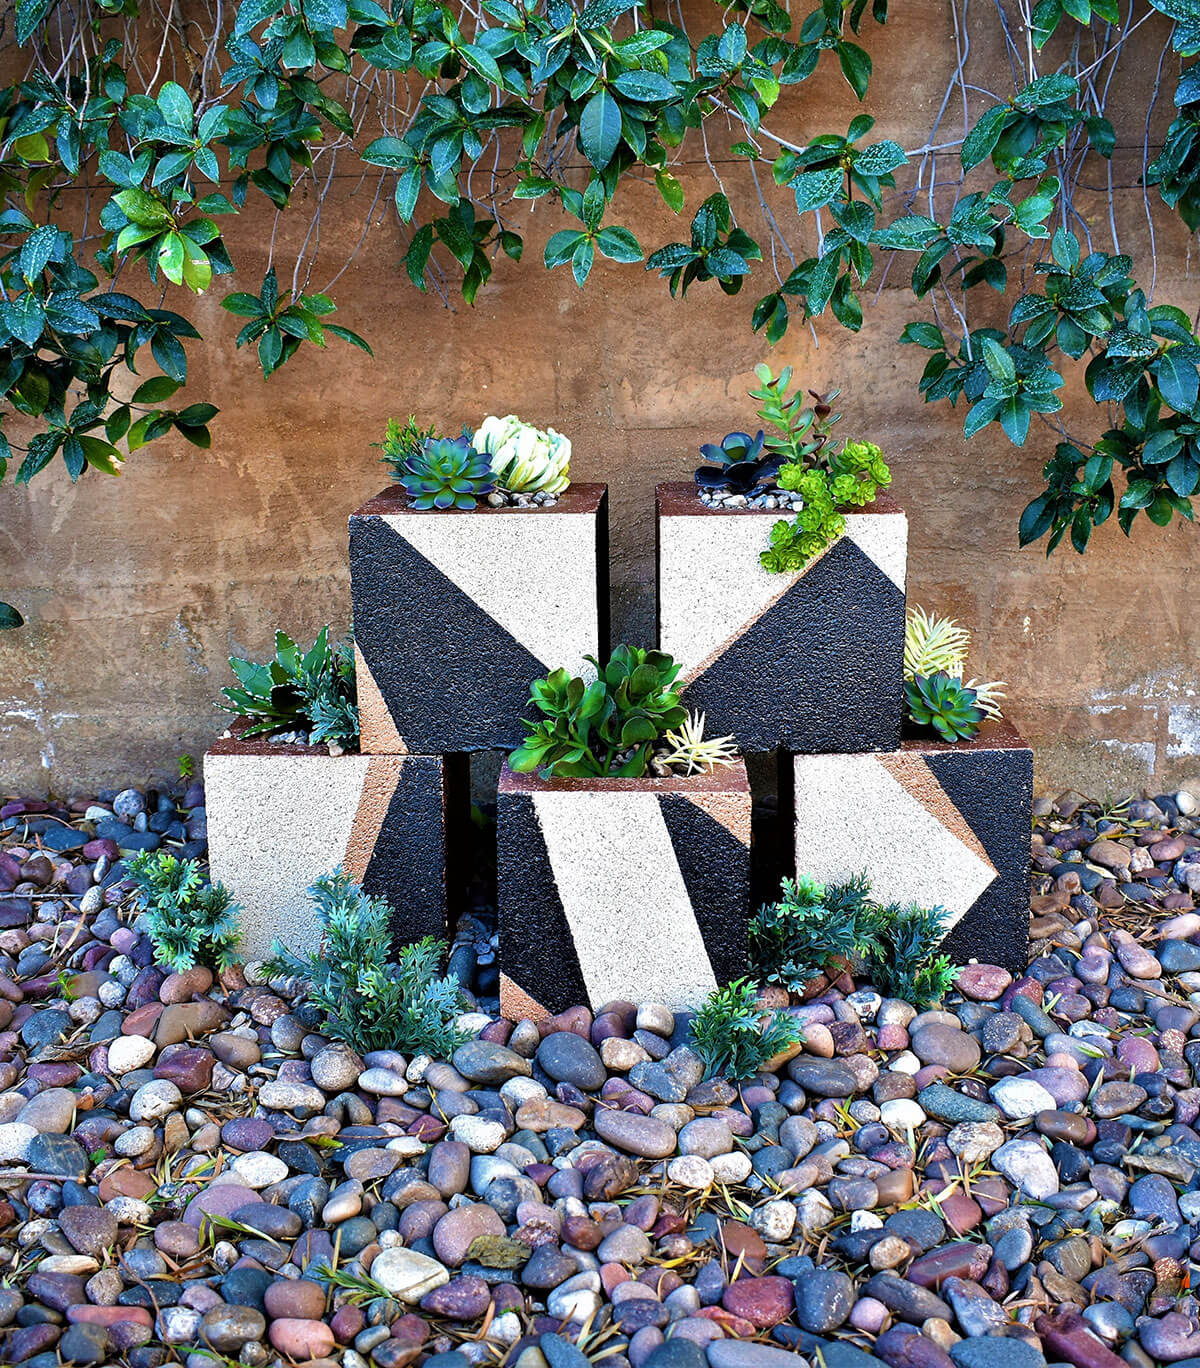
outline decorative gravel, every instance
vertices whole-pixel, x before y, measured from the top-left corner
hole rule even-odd
[[[1069,796],[1036,807],[1031,963],[1025,976],[974,963],[939,1010],[922,1011],[845,979],[799,1007],[807,1044],[748,1083],[705,1080],[682,1019],[653,1002],[571,1010],[544,1027],[494,1018],[495,963],[484,921],[464,918],[454,955],[483,1009],[462,1019],[478,1035],[447,1060],[354,1052],[317,1034],[308,1012],[243,972],[164,974],[126,903],[121,855],[160,844],[204,854],[203,792],[196,785],[178,799],[128,790],[60,807],[10,801],[0,814],[0,1364],[320,1364],[616,1368],[872,1368],[1037,1368],[1046,1363],[1092,1368],[1200,1362],[1200,1322],[1188,1275],[1200,1208],[1200,913],[1200,823],[1188,793],[1103,810]]]

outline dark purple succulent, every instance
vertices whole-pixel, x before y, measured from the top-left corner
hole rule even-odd
[[[696,468],[694,479],[697,485],[705,489],[719,489],[748,494],[758,486],[771,484],[778,475],[783,458],[772,453],[764,454],[764,433],[761,429],[754,437],[744,432],[729,432],[719,444],[706,443],[701,446],[701,454],[714,464]]]

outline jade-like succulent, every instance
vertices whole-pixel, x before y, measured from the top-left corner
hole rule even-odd
[[[459,439],[431,438],[408,456],[400,482],[410,496],[414,509],[474,509],[478,498],[492,491],[494,484],[489,458],[474,448],[466,432]]]
[[[487,456],[498,488],[514,494],[531,494],[540,492],[556,495],[565,491],[569,484],[570,440],[551,428],[541,431],[510,414],[504,417],[487,416],[474,434],[472,444],[476,450]]]
[[[963,684],[962,680],[941,670],[929,676],[916,675],[905,681],[905,695],[909,717],[917,726],[933,728],[944,741],[953,742],[974,738],[986,715],[979,705],[975,691]]]

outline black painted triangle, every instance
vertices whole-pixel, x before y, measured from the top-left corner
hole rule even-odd
[[[393,908],[391,927],[393,950],[427,936],[446,937],[444,806],[441,765],[435,758],[411,756],[402,761],[399,779],[363,875],[362,886],[367,892],[385,897]]]
[[[530,794],[501,794],[498,851],[500,969],[552,1014],[589,1001],[573,937],[562,904],[538,815]]]
[[[686,688],[687,705],[705,712],[709,734],[734,733],[743,749],[768,750],[780,746],[797,753],[838,753],[894,749],[898,746],[903,697],[902,667],[905,595],[852,540],[844,536],[833,546]]]
[[[924,757],[933,774],[979,840],[999,874],[949,933],[943,945],[946,955],[959,964],[971,958],[1000,965],[1017,974],[1025,970],[1027,958],[1030,882],[1030,829],[1033,782],[1032,753],[1026,749],[1007,749],[930,752]]]
[[[658,797],[662,814],[716,980],[721,986],[746,973],[749,908],[750,851],[719,822],[682,794],[663,794]]]
[[[521,742],[531,681],[546,674],[549,666],[538,659],[471,598],[382,519],[376,516],[351,518],[350,544],[356,641],[407,748],[419,754],[513,748]]]

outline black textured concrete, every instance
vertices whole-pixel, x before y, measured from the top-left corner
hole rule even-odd
[[[378,517],[353,517],[349,523],[355,638],[406,748],[421,754],[514,748],[521,742],[530,684],[548,669],[471,598]],[[544,567],[544,573],[556,573],[562,568]]]
[[[531,795],[500,792],[498,796],[498,857],[499,959],[501,971],[552,1014],[588,1002],[588,994]]]
[[[704,810],[680,794],[662,794],[658,801],[717,982],[722,985],[745,974],[748,967],[747,944],[750,908],[751,850]]]
[[[447,934],[445,807],[442,761],[435,756],[406,756],[385,818],[363,876],[362,885],[367,892],[386,897],[394,910],[391,925],[393,949],[429,936],[445,939]]]
[[[688,706],[706,713],[708,735],[734,734],[742,751],[766,751],[781,747],[794,753],[846,753],[894,749],[899,745],[903,698],[902,666],[905,610],[905,594],[847,537],[837,543],[688,685],[684,698]]]
[[[1020,747],[992,749],[948,749],[929,752],[925,757],[930,769],[983,846],[999,874],[947,936],[943,949],[956,963],[964,963],[971,959],[1001,965],[1015,973],[1022,973],[1027,963],[1033,782],[1032,750]]]

